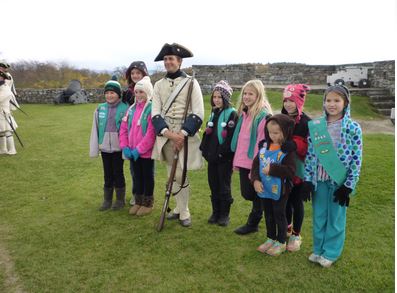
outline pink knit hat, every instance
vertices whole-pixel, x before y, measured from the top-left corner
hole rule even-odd
[[[286,86],[283,93],[283,102],[287,99],[292,101],[295,102],[295,103],[297,107],[298,115],[297,119],[299,119],[301,115],[307,93],[310,91],[310,87],[308,85],[304,84],[291,84],[287,86]],[[283,106],[282,113],[286,112],[286,111]]]

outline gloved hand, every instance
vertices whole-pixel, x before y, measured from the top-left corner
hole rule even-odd
[[[341,186],[341,187],[337,189],[334,193],[334,202],[339,202],[339,205],[348,207],[350,199],[349,196],[352,191],[353,190],[349,188],[344,185]]]
[[[128,147],[124,147],[126,148],[122,148],[124,149],[122,150],[125,157],[129,159],[132,159],[132,150]]]
[[[135,147],[131,152],[131,157],[134,161],[138,161],[137,160],[139,157],[140,156],[139,153]]]
[[[311,200],[314,191],[314,187],[312,183],[307,181],[304,181],[302,184],[300,192],[300,198],[304,201],[306,202]]]
[[[294,143],[296,142],[292,140],[288,140],[284,142],[281,146],[281,151],[285,153],[290,153],[288,152],[296,151],[297,147],[296,143]]]

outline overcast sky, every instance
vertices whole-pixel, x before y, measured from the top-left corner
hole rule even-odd
[[[81,0],[36,1],[12,0],[1,0],[0,5],[2,28],[0,44],[0,58],[12,62],[27,60],[66,62],[80,68],[101,69],[110,70],[119,66],[128,66],[133,60],[144,60],[150,69],[156,69],[163,64],[152,62],[164,43],[176,42],[190,48],[195,57],[184,60],[183,67],[199,64],[219,64],[293,62],[312,64],[338,64],[390,60],[394,60],[396,53],[396,0],[278,0],[274,1],[260,0],[200,0],[192,1],[184,0],[140,1],[106,0],[87,1]]]

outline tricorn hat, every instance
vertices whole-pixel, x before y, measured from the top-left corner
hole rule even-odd
[[[2,60],[0,60],[0,67],[6,68],[10,68],[10,66],[6,61]]]
[[[0,76],[4,78],[5,79],[9,79],[7,80],[11,79],[11,76],[5,72],[0,71]]]
[[[166,43],[164,45],[154,61],[160,61],[164,59],[164,56],[169,55],[175,55],[180,57],[181,58],[186,58],[193,57],[193,53],[190,50],[183,46],[179,44],[175,43],[170,44]]]

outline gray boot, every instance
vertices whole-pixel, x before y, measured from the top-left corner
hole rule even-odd
[[[104,211],[110,209],[110,208],[112,204],[113,191],[113,187],[109,188],[108,187],[104,187],[104,200],[102,205],[99,209],[99,211]]]
[[[125,187],[120,187],[122,188],[115,188],[116,194],[116,200],[114,204],[112,205],[112,209],[115,211],[124,208],[125,204]]]

